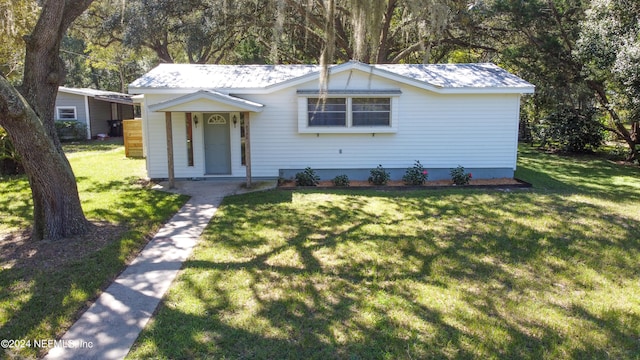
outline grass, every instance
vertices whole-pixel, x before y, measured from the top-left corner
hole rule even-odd
[[[594,358],[639,359],[640,347],[640,173],[637,168],[623,167],[595,158],[560,157],[522,148],[517,176],[535,185],[528,191],[476,191],[468,189],[404,192],[326,190],[274,191],[228,197],[208,227],[201,242],[164,299],[163,303],[127,357],[134,359],[214,358],[219,359],[411,359],[434,358],[456,359],[495,358],[553,359]]]
[[[71,163],[78,182],[78,186],[85,213],[90,219],[100,219],[110,221],[121,221],[126,219],[122,216],[109,216],[106,212],[121,212],[128,210],[117,206],[117,202],[126,200],[118,191],[135,191],[138,187],[130,185],[139,178],[145,177],[144,160],[124,158],[121,139],[116,138],[105,141],[88,141],[69,143],[64,144],[64,150]],[[26,176],[0,176],[0,193],[4,196],[0,197],[0,234],[29,227],[32,220],[32,204],[30,187]],[[120,204],[132,207],[127,203]]]
[[[136,183],[144,174],[144,160],[133,160],[124,158],[124,149],[120,146],[97,143],[97,148],[86,144],[65,146],[77,179],[81,199],[86,216],[91,220],[125,227],[121,236],[100,249],[55,268],[33,268],[5,266],[0,269],[0,339],[54,339],[72,324],[78,311],[121,271],[128,260],[144,246],[148,234],[155,230],[174,213],[186,201],[184,197],[150,190]],[[27,180],[23,177],[0,178],[0,191],[3,195],[0,199],[0,234],[28,227],[32,218],[30,192]],[[34,357],[39,349],[27,348],[19,351],[0,349],[0,358],[16,356],[21,357]],[[61,254],[67,251],[66,244],[62,242],[49,244],[58,249]]]
[[[68,142],[63,144],[64,150],[67,155],[78,152],[86,152],[116,150],[123,146],[123,138],[107,138],[107,139],[100,141],[85,140],[81,141]]]

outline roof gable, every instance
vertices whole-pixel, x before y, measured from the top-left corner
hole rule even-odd
[[[201,90],[196,92],[158,103],[149,106],[150,111],[183,111],[187,112],[192,111],[200,111],[200,107],[202,103],[215,103],[224,106],[224,111],[243,111],[262,112],[264,105],[236,97],[209,90]]]
[[[162,90],[179,89],[184,90],[215,89],[221,92],[248,93],[266,93],[314,80],[319,80],[322,67],[318,65],[204,65],[182,64],[161,64],[129,85],[130,92],[146,92],[150,90]],[[337,65],[332,65],[329,69],[330,76],[346,71],[356,70],[439,93],[533,93],[534,89],[533,85],[497,66],[489,63],[467,64],[377,64],[371,65],[353,61]]]

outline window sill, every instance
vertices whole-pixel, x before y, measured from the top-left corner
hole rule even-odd
[[[299,127],[298,132],[301,133],[328,134],[359,134],[382,133],[397,133],[397,128],[390,126],[366,127],[362,126],[354,127],[341,127],[343,126],[333,127],[329,126],[323,127],[310,127]]]

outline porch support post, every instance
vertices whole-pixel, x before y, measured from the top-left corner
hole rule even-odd
[[[172,123],[171,112],[165,112],[166,129],[167,145],[168,174],[168,185],[169,189],[175,188],[174,158],[173,153],[173,146]]]
[[[250,112],[243,112],[244,120],[245,142],[245,149],[246,171],[246,188],[250,188],[252,184],[251,163],[251,152],[250,119]]]

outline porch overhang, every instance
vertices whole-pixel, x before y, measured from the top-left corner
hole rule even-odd
[[[197,112],[220,111],[257,112],[261,112],[265,105],[230,95],[225,94],[211,90],[199,90],[199,91],[154,104],[149,106],[149,110],[156,112]]]

